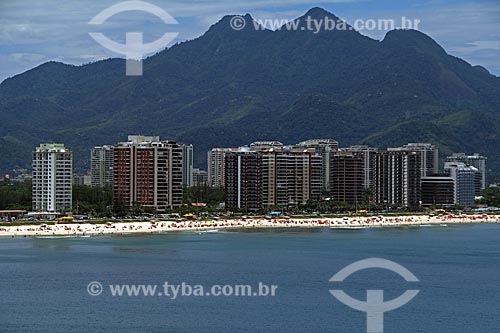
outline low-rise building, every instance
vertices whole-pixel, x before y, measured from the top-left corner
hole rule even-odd
[[[437,174],[432,176],[422,177],[421,180],[421,202],[422,206],[427,207],[442,207],[453,206],[455,203],[455,183],[453,178],[445,174]]]
[[[208,172],[204,170],[201,170],[197,168],[194,168],[193,171],[193,186],[204,186],[208,185]]]

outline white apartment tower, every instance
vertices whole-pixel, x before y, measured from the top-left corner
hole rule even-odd
[[[208,186],[216,188],[220,188],[225,186],[225,158],[226,154],[233,152],[237,152],[239,150],[236,148],[214,148],[209,151],[207,155],[208,173]]]
[[[113,146],[100,146],[91,149],[91,186],[102,187],[112,184],[113,172]]]
[[[33,167],[32,202],[33,210],[39,212],[70,212],[72,209],[72,152],[62,144],[42,144],[33,151]]]

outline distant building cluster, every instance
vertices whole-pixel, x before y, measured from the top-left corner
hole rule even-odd
[[[225,188],[225,208],[252,211],[269,210],[276,206],[289,208],[323,200],[346,203],[352,205],[371,204],[390,209],[456,205],[473,206],[476,197],[486,188],[486,157],[479,155],[454,154],[445,158],[443,167],[439,168],[439,151],[434,145],[427,143],[413,143],[383,150],[362,145],[340,148],[337,140],[327,139],[308,140],[288,146],[276,141],[255,142],[246,147],[212,148],[207,155],[207,170],[194,168],[193,146],[172,141],[163,141],[157,136],[129,135],[127,141],[111,145],[96,146],[90,150],[90,175],[72,175],[72,152],[62,144],[43,144],[36,148],[33,154],[33,210],[39,212],[67,212],[72,210],[72,184],[113,187],[113,201],[128,207],[137,205],[163,211],[179,207],[183,204],[183,188],[195,186],[209,186],[215,188]]]
[[[234,148],[215,148],[208,152],[208,183],[212,186],[225,187],[226,205],[227,209],[241,209],[251,211],[256,211],[278,206],[288,208],[324,199],[356,205],[368,203],[388,208],[414,208],[424,206],[450,206],[454,205],[469,206],[474,204],[475,198],[486,186],[486,158],[478,154],[471,156],[457,154],[447,157],[442,174],[439,167],[439,151],[434,145],[427,143],[413,143],[384,150],[366,146],[353,146],[340,149],[336,140],[327,139],[302,141],[296,145],[286,146],[279,142],[255,142],[246,147]]]
[[[100,146],[92,148],[90,154],[90,175],[78,175],[73,178],[72,167],[72,152],[61,144],[43,144],[35,150],[33,160],[33,211],[38,212],[70,212],[72,208],[72,183],[95,186],[112,186],[114,202],[129,207],[137,205],[161,211],[182,206],[183,187],[194,186],[193,151],[193,146],[176,143],[175,141],[161,141],[158,136],[129,135],[127,141],[111,145]],[[205,179],[201,176],[198,181],[207,183]]]
[[[242,148],[235,152],[225,154],[225,187],[226,207],[256,211],[278,205],[287,207],[302,205],[307,203],[321,200],[323,184],[322,179],[322,159],[321,154],[309,149],[299,148],[284,148],[280,142],[258,142],[253,144],[248,148]]]

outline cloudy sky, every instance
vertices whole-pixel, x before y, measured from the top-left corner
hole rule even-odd
[[[102,47],[89,36],[89,32],[103,32],[108,38],[124,43],[126,32],[136,31],[143,32],[145,42],[153,41],[169,31],[179,33],[177,41],[192,39],[202,34],[225,14],[241,14],[250,13],[255,19],[291,19],[301,16],[311,7],[320,6],[351,23],[356,20],[381,19],[393,19],[399,23],[402,17],[421,20],[418,29],[431,36],[451,54],[462,58],[474,65],[482,65],[495,75],[500,75],[500,0],[418,0],[414,1],[382,0],[332,0],[328,1],[290,0],[151,0],[147,1],[161,7],[178,21],[178,25],[166,25],[158,18],[153,15],[134,11],[118,14],[108,19],[104,24],[96,26],[87,24],[96,14],[121,0],[0,0],[0,80],[21,73],[42,63],[51,60],[74,64],[81,64],[106,58],[120,56]],[[361,32],[380,41],[386,32],[381,29]]]

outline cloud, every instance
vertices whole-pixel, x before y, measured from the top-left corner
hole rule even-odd
[[[464,59],[473,65],[482,65],[496,75],[500,75],[500,50],[497,43],[500,39],[500,1],[452,1],[440,0],[438,1],[420,1],[412,2],[412,5],[394,7],[381,5],[371,11],[364,11],[361,4],[354,4],[348,7],[344,6],[337,14],[351,23],[356,19],[376,19],[393,18],[397,23],[403,16],[412,19],[419,19],[421,22],[418,29],[437,41],[448,53]],[[376,39],[383,39],[387,31],[377,30],[373,31],[362,31],[362,33]]]
[[[500,50],[500,40],[495,40],[497,41],[476,41],[467,43],[466,46],[462,47],[457,47],[453,49],[456,51],[466,53],[473,53],[478,51],[489,50]]]
[[[474,65],[482,65],[495,74],[500,76],[500,2],[471,3],[467,2],[456,6],[448,5],[436,8],[422,12],[422,24],[423,30],[435,39],[450,53],[464,59]]]
[[[13,53],[9,55],[10,59],[17,62],[38,62],[42,61],[46,59],[46,56],[41,54],[31,53]]]

